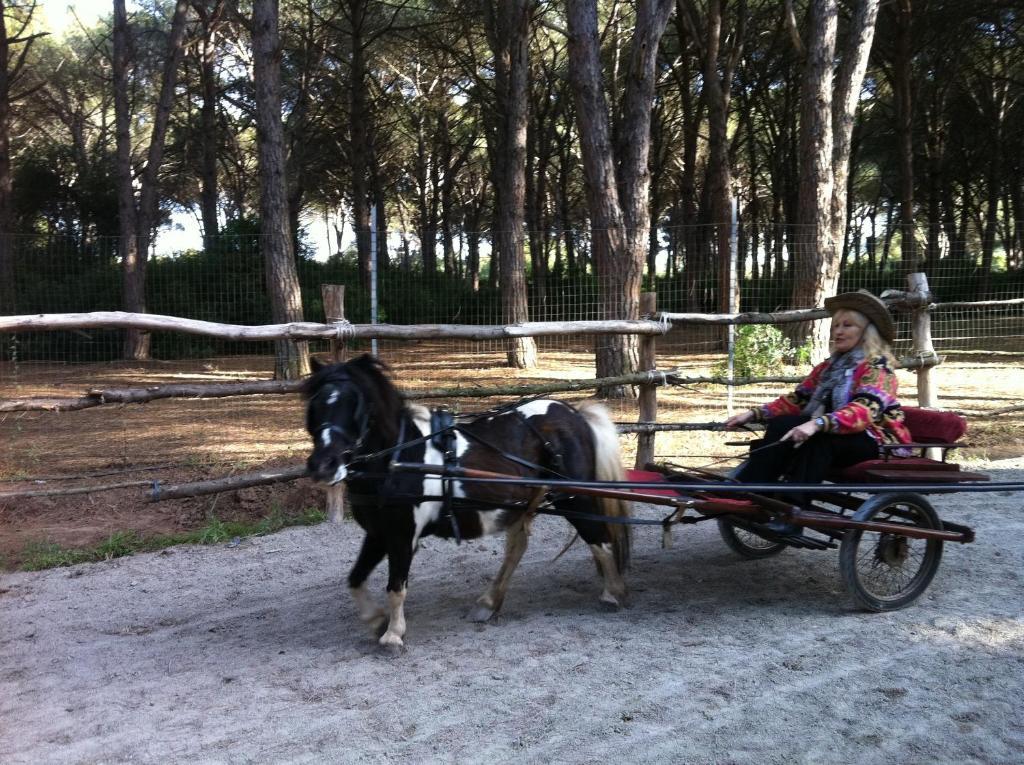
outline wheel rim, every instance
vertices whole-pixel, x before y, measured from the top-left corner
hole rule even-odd
[[[886,532],[862,531],[855,559],[857,580],[868,594],[882,601],[894,601],[916,588],[921,580],[929,575],[928,564],[929,545],[935,543],[929,540],[913,538]],[[872,521],[912,523],[917,526],[931,527],[927,517],[917,508],[911,505],[903,505],[899,508],[887,508],[874,517]]]

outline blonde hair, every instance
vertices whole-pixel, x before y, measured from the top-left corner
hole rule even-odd
[[[871,359],[882,356],[888,358],[890,362],[894,362],[891,349],[887,342],[882,338],[875,325],[862,313],[852,309],[839,309],[832,317],[833,322],[842,317],[849,317],[863,332],[859,345],[865,353],[866,358]],[[830,337],[830,347],[832,342]]]

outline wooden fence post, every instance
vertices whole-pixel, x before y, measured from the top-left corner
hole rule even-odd
[[[917,370],[917,391],[918,403],[920,407],[934,408],[938,406],[937,392],[930,372],[935,362],[935,352],[931,335],[931,321],[927,303],[931,299],[926,273],[913,273],[907,276],[910,297],[922,298],[922,304],[913,309],[911,318],[912,354],[923,362]]]
[[[345,321],[344,299],[345,293],[345,285],[333,284],[322,284],[321,289],[326,323],[331,324]],[[345,500],[345,483],[341,483],[325,488],[326,505],[325,510],[328,522],[339,523],[343,521]],[[329,341],[334,362],[340,362],[344,360],[346,348],[346,341],[335,338]]]
[[[330,324],[345,321],[344,301],[345,291],[345,285],[329,284],[321,284],[321,292],[326,319],[326,323]],[[339,362],[344,360],[345,348],[345,342],[332,338],[330,345],[334,361]]]
[[[656,384],[651,382],[639,384],[638,417],[639,422],[655,422],[657,415]],[[653,371],[656,367],[656,341],[654,335],[642,335],[639,341],[639,372]],[[635,467],[640,470],[655,459],[655,432],[639,433],[638,438]],[[645,292],[640,295],[640,315],[651,317],[656,313],[656,292]]]

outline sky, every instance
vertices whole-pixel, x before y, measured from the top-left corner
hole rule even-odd
[[[89,25],[102,16],[112,13],[113,5],[112,0],[39,0],[39,4],[45,18],[47,29],[57,35],[61,35],[70,27],[76,25],[76,15],[85,24]],[[133,4],[129,2],[129,7]]]

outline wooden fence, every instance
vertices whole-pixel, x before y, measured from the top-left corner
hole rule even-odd
[[[663,385],[706,383],[741,385],[762,382],[788,382],[797,379],[782,377],[737,378],[681,376],[676,369],[657,369],[657,338],[676,325],[782,324],[827,318],[827,310],[820,308],[763,313],[714,314],[658,313],[654,293],[644,293],[641,303],[642,320],[527,322],[509,326],[351,324],[343,319],[343,294],[326,285],[324,297],[330,324],[302,323],[256,326],[227,325],[168,316],[114,312],[52,314],[0,317],[0,333],[96,328],[129,328],[147,331],[177,331],[231,340],[326,339],[333,341],[332,350],[340,357],[347,340],[368,338],[416,340],[444,338],[483,340],[523,337],[634,334],[640,337],[640,368],[636,374],[609,378],[490,388],[460,388],[424,391],[409,396],[413,398],[487,397],[498,395],[529,395],[597,389],[617,385],[638,385],[638,425],[621,427],[621,431],[638,433],[637,464],[641,466],[654,459],[656,431],[664,430],[718,429],[719,423],[658,424],[656,388]],[[56,398],[31,398],[0,400],[0,412],[31,411],[71,411],[111,404],[138,403],[167,398],[213,398],[229,396],[295,393],[301,388],[301,381],[266,381],[240,383],[169,385],[90,390],[80,397]],[[911,313],[912,352],[900,362],[902,367],[916,369],[918,377],[918,404],[935,407],[937,392],[929,370],[943,360],[935,354],[931,339],[930,314],[935,311],[1024,303],[1024,299],[944,304],[932,303],[925,274],[911,274],[906,291],[888,291],[882,295],[890,310]],[[295,471],[289,471],[287,479],[275,474],[274,480],[288,480]]]

